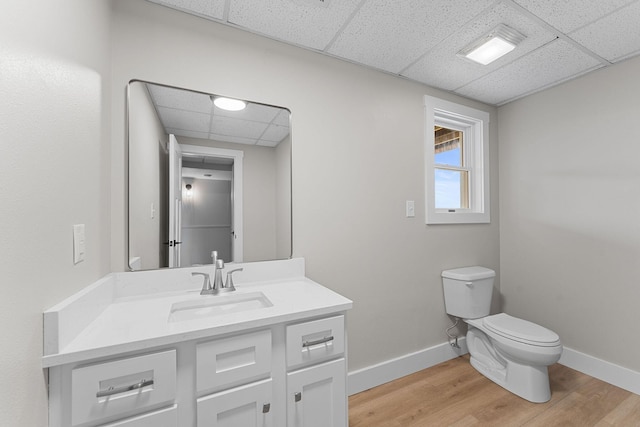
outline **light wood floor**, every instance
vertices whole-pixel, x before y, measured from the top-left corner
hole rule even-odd
[[[541,404],[531,403],[508,392],[480,374],[471,366],[467,355],[449,361],[369,390],[354,395],[349,398],[349,427],[463,426],[603,426],[640,426],[640,396],[558,364],[549,367],[552,396],[549,402]]]

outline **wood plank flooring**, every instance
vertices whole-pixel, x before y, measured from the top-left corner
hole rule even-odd
[[[549,367],[552,396],[548,403],[534,404],[512,394],[483,376],[471,366],[466,355],[349,397],[349,427],[484,426],[575,426],[584,427],[588,426],[605,427],[609,426],[640,427],[640,396],[558,364]]]

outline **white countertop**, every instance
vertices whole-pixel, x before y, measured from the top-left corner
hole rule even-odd
[[[217,295],[199,295],[199,288],[193,288],[150,293],[117,295],[117,290],[98,290],[110,286],[117,289],[109,280],[104,280],[82,295],[72,297],[69,302],[55,307],[45,312],[45,353],[42,366],[49,367],[196,339],[221,335],[300,319],[345,311],[351,308],[352,301],[303,276],[292,274],[283,274],[283,278],[242,284],[236,282],[236,292]],[[273,305],[207,317],[178,321],[168,321],[172,305],[178,302],[222,298],[261,291]],[[87,294],[111,295],[112,299],[107,302],[90,298]],[[76,327],[74,320],[81,321],[84,315],[89,320],[83,328]],[[95,307],[98,312],[87,316],[87,307]],[[143,287],[148,276],[139,275],[139,281]],[[64,332],[65,324],[69,330],[75,327],[78,331]],[[67,321],[61,313],[66,310]],[[69,307],[76,307],[77,314]],[[191,274],[189,269],[184,277]],[[159,277],[156,272],[155,281]]]

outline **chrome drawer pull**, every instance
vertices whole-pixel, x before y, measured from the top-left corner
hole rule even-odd
[[[270,412],[270,403],[266,403],[268,404],[263,404],[263,408],[262,413],[265,414]]]
[[[96,398],[106,397],[138,389],[155,384],[153,379],[145,380],[147,379],[143,379],[139,382],[131,385],[119,387],[116,388],[112,386],[105,390],[101,390],[96,393]]]
[[[317,340],[311,341],[304,341],[302,345],[303,348],[325,343],[332,341],[334,338],[333,336],[329,336]]]
[[[296,402],[300,402],[302,399],[302,393],[300,392],[296,392],[294,395],[294,401]]]

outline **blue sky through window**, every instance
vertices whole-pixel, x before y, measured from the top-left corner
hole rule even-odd
[[[460,208],[461,182],[460,183],[461,173],[458,171],[445,170],[435,168],[435,207],[438,209],[456,209]],[[435,154],[435,163],[453,166],[461,166],[461,148],[457,148],[441,152]]]

